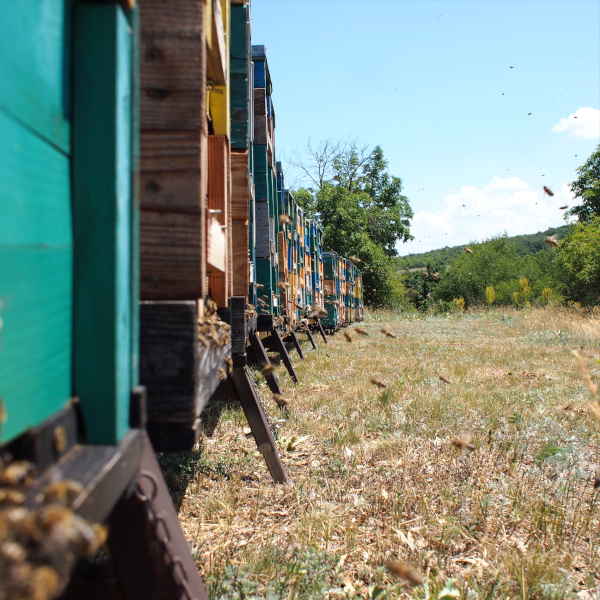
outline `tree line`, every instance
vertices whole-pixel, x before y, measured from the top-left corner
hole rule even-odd
[[[295,186],[294,195],[308,217],[316,219],[322,228],[324,246],[354,261],[363,274],[365,304],[376,307],[397,307],[411,304],[421,310],[460,310],[477,305],[503,305],[528,306],[552,303],[569,303],[589,306],[600,304],[600,146],[577,171],[578,178],[569,185],[579,203],[566,212],[566,218],[578,219],[571,224],[539,234],[508,237],[501,235],[469,246],[466,252],[463,247],[445,248],[418,255],[399,257],[396,248],[399,242],[411,241],[410,224],[413,214],[409,200],[402,192],[402,179],[388,173],[388,163],[380,146],[372,148],[355,140],[336,142],[330,139],[314,145],[310,140],[302,152],[296,152],[286,161],[302,173],[305,184]]]

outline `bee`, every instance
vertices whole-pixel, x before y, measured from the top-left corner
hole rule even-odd
[[[588,408],[589,408],[591,412],[593,412],[599,422],[600,420],[600,404],[596,401],[592,402],[588,402]]]
[[[424,584],[424,578],[405,563],[395,560],[390,560],[386,562],[386,567],[390,573],[406,581],[410,584],[416,586]]]
[[[554,247],[558,247],[558,242],[556,234],[551,236],[548,236],[544,239],[545,243],[546,243]]]
[[[218,368],[217,371],[218,376],[220,381],[225,381],[227,378],[227,374],[226,370],[222,368]]]
[[[394,340],[397,336],[391,332],[388,328],[382,328],[381,331],[381,333],[385,334],[387,337],[394,338]]]
[[[370,382],[376,386],[380,389],[384,389],[387,387],[386,384],[385,384],[377,378],[373,376],[371,377],[370,378]]]
[[[272,364],[268,363],[270,364],[265,365],[261,370],[261,373],[266,376],[274,371]]]
[[[548,187],[547,186],[543,186],[543,189],[546,194],[551,197],[554,196],[554,192]]]
[[[475,450],[475,448],[472,444],[472,437],[469,433],[453,440],[453,445],[458,449],[463,450],[468,453],[469,453]]]
[[[197,338],[198,336],[198,340],[204,347],[208,347],[210,345],[208,341],[202,334],[198,333]]]
[[[290,287],[289,283],[285,282],[278,282],[277,285],[278,288],[282,289],[286,289]]]
[[[564,205],[564,206],[559,207],[559,210],[564,210],[568,209],[568,205]]]
[[[27,557],[27,554],[25,548],[19,544],[15,542],[10,541],[6,541],[0,545],[0,557],[5,560],[9,562],[16,563],[20,563],[24,562]]]
[[[262,284],[256,283],[255,286],[260,289],[264,288],[264,285]]]
[[[17,490],[12,489],[0,488],[0,505],[4,504],[19,505],[24,504],[25,500],[25,495],[21,492]]]
[[[277,403],[278,407],[283,408],[288,406],[289,402],[283,398],[280,394],[274,393],[272,396],[274,401]]]
[[[473,253],[472,249],[471,249],[468,247],[464,247],[464,249],[463,249],[465,253],[470,254],[472,255]]]
[[[8,465],[0,475],[0,485],[7,485],[12,486],[20,484],[27,484],[30,482],[32,473],[35,468],[33,464],[27,461],[17,461]]]
[[[352,342],[352,338],[350,334],[346,331],[344,331],[344,336],[347,342]]]
[[[438,379],[447,384],[451,384],[451,383],[447,378],[442,375],[440,375]]]
[[[54,445],[57,452],[61,454],[65,451],[67,444],[67,434],[66,430],[64,426],[57,426],[54,430],[53,435],[54,433]]]
[[[354,330],[355,332],[363,336],[367,336],[369,335],[367,331],[365,329],[356,327]]]
[[[40,599],[44,598],[45,599],[54,597],[60,588],[60,578],[57,572],[49,566],[41,566],[34,570],[31,577],[32,598]]]
[[[71,505],[72,503],[84,490],[83,486],[78,482],[71,480],[65,480],[49,484],[43,491],[44,499],[49,502],[58,503],[66,505]]]
[[[286,225],[291,223],[292,221],[290,217],[284,214],[282,214],[281,216],[280,214],[279,220],[280,224]]]

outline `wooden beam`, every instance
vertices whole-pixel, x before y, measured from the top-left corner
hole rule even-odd
[[[131,64],[132,38],[127,19],[118,5],[77,5],[75,15],[76,22],[74,90],[73,179],[74,279],[74,393],[80,397],[89,441],[102,444],[116,444],[128,430],[129,398],[132,385],[130,364],[132,352],[131,300]]]

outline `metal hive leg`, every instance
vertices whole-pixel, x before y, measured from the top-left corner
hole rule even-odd
[[[258,363],[262,369],[271,364],[265,349],[261,340],[256,332],[250,335],[250,342],[252,350]],[[281,388],[276,374],[272,371],[264,375],[271,392],[283,395],[283,392]]]
[[[272,341],[274,349],[279,353],[292,379],[296,383],[298,383],[298,378],[293,366],[288,352],[278,331],[274,329],[271,334]]]
[[[259,450],[263,456],[273,479],[277,483],[288,483],[288,479],[283,465],[277,451],[275,442],[265,415],[254,387],[250,373],[247,367],[235,367],[231,376]]]

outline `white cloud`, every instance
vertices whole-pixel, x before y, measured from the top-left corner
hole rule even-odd
[[[562,216],[565,212],[558,207],[572,204],[573,196],[567,183],[553,190],[555,196],[549,197],[542,188],[536,189],[531,188],[528,183],[516,177],[504,178],[494,177],[491,183],[481,188],[465,185],[457,192],[448,194],[444,200],[444,207],[436,212],[417,212],[412,222],[411,231],[416,240],[402,245],[398,248],[401,254],[416,253],[444,247],[460,245],[483,240],[505,232],[509,235],[514,235],[544,231],[549,227],[563,224]]]
[[[581,107],[567,118],[562,118],[551,130],[559,133],[564,132],[568,132],[568,138],[594,139],[600,136],[600,110],[589,107]]]

